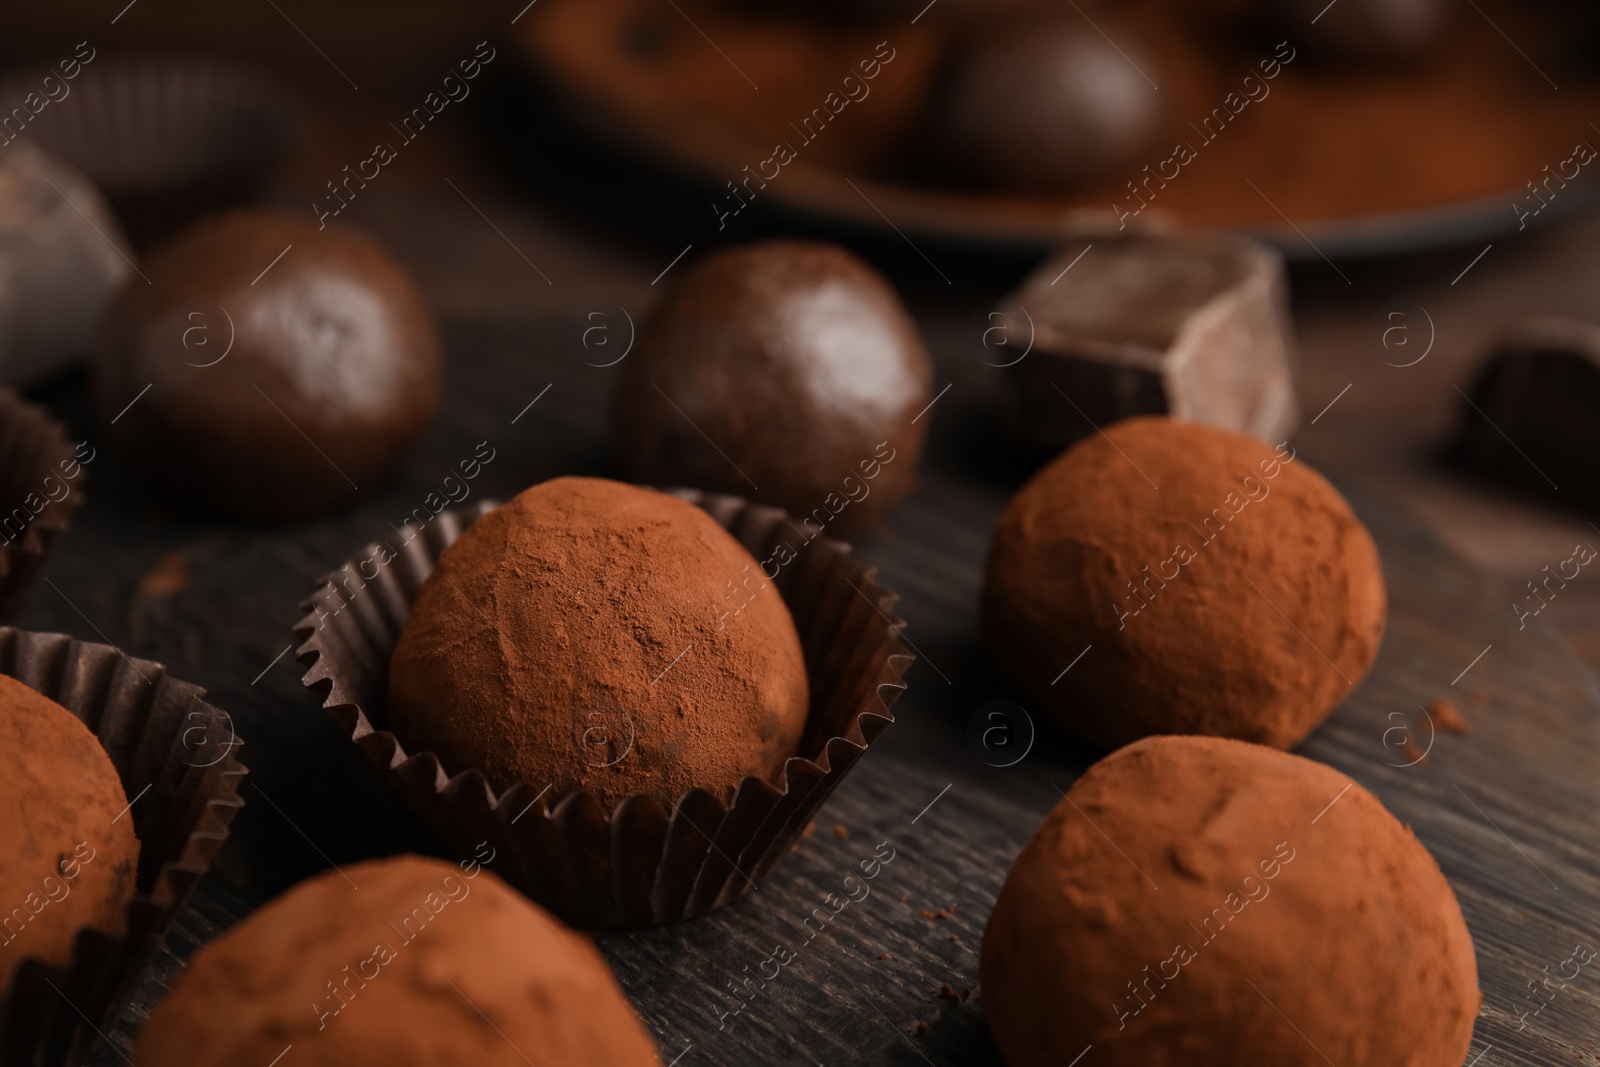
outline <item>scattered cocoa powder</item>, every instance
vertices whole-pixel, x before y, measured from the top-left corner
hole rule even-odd
[[[187,590],[189,586],[189,576],[185,557],[182,552],[174,552],[162,556],[153,567],[139,579],[136,595],[156,598],[169,597]]]
[[[1429,708],[1429,712],[1438,725],[1455,733],[1463,735],[1470,733],[1470,726],[1458,707],[1450,700],[1441,698],[1433,701]]]
[[[727,799],[747,774],[773,779],[798,747],[808,711],[807,679],[799,639],[780,593],[769,585],[747,601],[726,592],[758,568],[754,558],[701,508],[659,492],[597,479],[559,478],[534,487],[474,523],[443,555],[422,587],[390,665],[389,724],[409,750],[436,752],[449,774],[479,768],[498,791],[525,779],[537,789],[551,782],[552,802],[577,789],[592,791],[607,809],[634,794],[651,794],[669,809],[695,787]]]

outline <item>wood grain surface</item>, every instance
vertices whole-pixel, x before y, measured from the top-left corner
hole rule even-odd
[[[857,542],[896,592],[919,657],[894,724],[820,813],[814,831],[755,894],[711,916],[673,927],[601,937],[600,944],[670,1064],[978,1064],[998,1062],[983,1022],[977,951],[986,916],[1015,852],[1095,754],[1043,732],[1020,763],[997,769],[967,742],[967,723],[989,699],[1011,697],[978,652],[976,603],[990,526],[1026,469],[997,444],[995,381],[967,351],[960,328],[933,333],[940,380],[956,384],[936,406],[922,486],[887,529]],[[446,321],[450,359],[445,406],[438,425],[397,477],[347,512],[299,525],[253,528],[196,520],[150,497],[107,450],[90,465],[89,502],[50,565],[21,623],[107,641],[164,661],[233,715],[250,771],[246,811],[113,1040],[125,1052],[134,1027],[196,947],[293,883],[328,866],[427,846],[406,812],[303,689],[288,644],[298,602],[327,568],[413,509],[457,461],[487,439],[497,452],[471,491],[502,497],[556,473],[616,474],[603,420],[615,370],[587,366],[573,315],[475,316]],[[1472,1052],[1474,1066],[1595,1063],[1600,973],[1584,972],[1519,1029],[1528,983],[1555,971],[1579,941],[1600,947],[1600,870],[1593,847],[1600,818],[1600,691],[1550,626],[1515,627],[1508,588],[1440,545],[1394,500],[1343,482],[1382,550],[1392,599],[1388,633],[1375,671],[1301,750],[1350,774],[1416,830],[1455,887],[1476,943],[1484,1001]],[[796,927],[885,843],[894,851],[865,898],[844,908],[809,942]],[[1457,702],[1472,726],[1465,737],[1439,730],[1425,761],[1411,767],[1397,725],[1421,748],[1430,745],[1424,706],[1444,696]],[[42,397],[81,437],[97,442],[82,380],[65,381]],[[796,958],[762,989],[741,985],[782,942]],[[123,1063],[118,1051],[103,1050],[96,1064]]]

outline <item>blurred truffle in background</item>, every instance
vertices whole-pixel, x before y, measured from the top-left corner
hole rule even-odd
[[[1398,62],[1419,59],[1441,43],[1448,25],[1453,5],[1447,0],[1337,0],[1269,0],[1266,6],[1267,18],[1279,32],[1289,34],[1296,43],[1303,41],[1309,49],[1332,58],[1360,62]]]
[[[23,140],[0,152],[0,384],[30,384],[81,359],[91,349],[96,324],[105,305],[134,269],[124,249],[125,239],[99,191],[82,174]]]
[[[839,529],[858,528],[880,516],[912,490],[928,422],[920,417],[932,400],[932,365],[915,325],[887,280],[839,245],[773,239],[711,254],[681,276],[644,327],[635,356],[625,363],[614,408],[614,438],[630,476],[640,481],[728,492],[784,507],[796,517]]]
[[[139,278],[128,284],[103,323],[94,366],[95,401],[115,449],[175,501],[208,511],[267,520],[293,519],[338,507],[381,480],[428,428],[439,404],[442,345],[430,311],[415,281],[371,239],[346,226],[326,226],[272,212],[241,211],[208,220],[155,253]]]
[[[949,167],[976,180],[1014,187],[1048,189],[1110,173],[1133,162],[1152,143],[1164,114],[1151,60],[1124,34],[1121,47],[1081,17],[1011,19],[981,33],[955,51],[933,106],[932,132]]]

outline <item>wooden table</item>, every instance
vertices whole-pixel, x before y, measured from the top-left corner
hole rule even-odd
[[[665,182],[551,136],[532,196],[491,166],[462,113],[430,129],[342,217],[375,233],[419,276],[444,325],[450,356],[445,413],[397,477],[347,512],[302,524],[257,528],[179,516],[149,496],[109,451],[91,469],[90,502],[51,564],[22,624],[116,643],[203,685],[235,717],[252,773],[232,839],[173,936],[136,1009],[145,1010],[196,946],[297,881],[329,865],[419,848],[418,828],[301,687],[287,632],[315,578],[411,508],[480,439],[499,450],[473,491],[503,497],[556,473],[617,473],[602,422],[614,371],[585,366],[579,336],[591,313],[642,315],[658,291],[652,282],[686,246],[707,247],[709,212]],[[1559,635],[1600,660],[1600,584],[1581,579],[1538,624],[1516,634],[1509,590],[1595,533],[1581,518],[1502,498],[1437,468],[1428,451],[1449,424],[1482,343],[1507,319],[1536,311],[1600,316],[1600,214],[1499,241],[1458,280],[1479,247],[1385,263],[1309,264],[1294,275],[1302,354],[1303,454],[1341,479],[1379,539],[1392,589],[1393,617],[1377,671],[1303,750],[1356,776],[1418,830],[1456,886],[1478,944],[1486,1001],[1473,1051],[1482,1065],[1595,1063],[1600,978],[1586,976],[1522,1033],[1515,1029],[1523,984],[1585,937],[1600,944],[1600,869],[1593,852],[1600,821],[1600,693]],[[977,996],[977,941],[1010,857],[1094,754],[1047,738],[1015,768],[992,769],[967,747],[963,729],[976,707],[1002,692],[977,653],[975,604],[989,525],[1023,472],[1005,460],[993,406],[999,383],[973,350],[970,325],[1029,265],[870,238],[857,244],[905,289],[951,390],[936,409],[922,488],[886,529],[858,545],[899,593],[920,656],[895,724],[824,810],[814,833],[751,898],[694,924],[602,938],[603,947],[664,1053],[679,1063],[996,1063]],[[851,906],[773,987],[732,1017],[725,989],[880,840],[898,853],[867,901]],[[333,89],[318,91],[307,132],[273,198],[300,211],[399,105]],[[1383,742],[1389,712],[1453,695],[1475,727],[1470,737],[1441,736],[1427,763],[1404,769]],[[1439,335],[1427,360],[1404,370],[1384,366],[1368,334],[1374,311],[1397,298],[1428,308]],[[80,377],[53,385],[40,397],[91,442],[99,440]],[[749,212],[731,236],[748,239],[784,223]],[[548,384],[551,393],[513,426],[510,420]]]

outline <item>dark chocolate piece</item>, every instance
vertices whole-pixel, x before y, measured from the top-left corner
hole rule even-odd
[[[1460,408],[1460,420],[1447,454],[1464,468],[1529,493],[1551,497],[1573,507],[1592,510],[1600,506],[1600,472],[1593,460],[1600,451],[1600,327],[1578,320],[1550,317],[1526,320],[1509,330],[1490,352]]]
[[[1029,445],[1053,453],[1112,421],[1143,414],[1164,414],[1254,436],[1273,444],[1285,440],[1298,423],[1293,384],[1293,344],[1284,271],[1279,255],[1256,241],[1218,233],[1167,235],[1121,232],[1095,235],[1087,242],[1072,242],[1040,268],[1003,303],[999,313],[1006,344],[988,344],[987,363],[1007,367],[1014,388],[1016,433]]]

